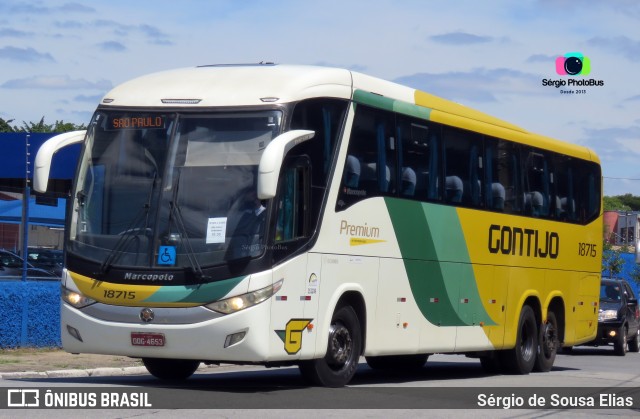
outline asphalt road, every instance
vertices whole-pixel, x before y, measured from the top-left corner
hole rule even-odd
[[[339,389],[307,388],[296,368],[266,369],[262,367],[239,367],[229,366],[199,371],[187,381],[176,383],[161,382],[140,370],[126,374],[28,378],[5,378],[0,381],[0,390],[31,389],[40,391],[42,401],[48,389],[50,394],[93,393],[99,407],[103,393],[130,393],[126,396],[115,395],[110,406],[132,407],[132,393],[142,394],[137,401],[143,409],[94,410],[95,417],[173,417],[184,414],[197,417],[338,417],[408,417],[459,417],[474,408],[472,417],[533,417],[554,416],[591,417],[595,416],[636,417],[640,416],[640,353],[630,353],[623,357],[615,356],[610,348],[576,348],[571,355],[559,354],[550,373],[533,373],[526,376],[485,374],[477,360],[457,355],[433,355],[423,370],[407,373],[374,371],[362,363],[356,376],[348,387]],[[14,408],[0,413],[10,413],[9,417],[86,417],[87,411]],[[69,400],[60,395],[59,405],[68,406]],[[129,397],[125,404],[119,397]]]

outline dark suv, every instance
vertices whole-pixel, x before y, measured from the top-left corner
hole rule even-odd
[[[624,356],[628,350],[634,352],[639,352],[640,326],[640,313],[637,299],[631,287],[626,281],[619,279],[602,278],[601,285],[598,330],[596,340],[588,344],[595,345],[606,345],[613,342],[615,354]]]
[[[13,253],[3,249],[0,249],[0,279],[3,280],[7,279],[12,280],[19,279],[22,277],[23,269],[23,259]],[[42,280],[51,280],[60,279],[54,274],[46,270],[35,267],[29,263],[27,263],[27,278],[34,278]]]

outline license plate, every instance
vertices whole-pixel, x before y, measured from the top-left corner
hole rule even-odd
[[[160,347],[165,345],[165,338],[164,334],[158,333],[135,332],[131,332],[131,344],[134,346],[151,346]]]

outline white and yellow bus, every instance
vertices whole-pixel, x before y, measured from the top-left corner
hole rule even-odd
[[[421,368],[431,353],[460,353],[479,358],[485,368],[523,374],[551,369],[558,349],[590,341],[596,335],[602,243],[601,174],[598,157],[589,149],[536,135],[504,121],[423,92],[347,70],[321,67],[264,64],[203,66],[148,75],[117,86],[102,99],[86,131],[58,135],[41,148],[36,159],[35,189],[45,191],[51,158],[58,149],[72,143],[83,142],[67,225],[65,269],[62,281],[61,329],[63,346],[68,352],[124,355],[141,358],[151,374],[162,379],[188,378],[201,362],[298,365],[304,377],[321,386],[341,386],[352,380],[361,355],[372,368]]]

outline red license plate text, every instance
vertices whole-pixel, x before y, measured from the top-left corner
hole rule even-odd
[[[131,344],[134,346],[151,346],[160,347],[165,345],[165,338],[164,334],[158,333],[135,332],[131,332]]]

